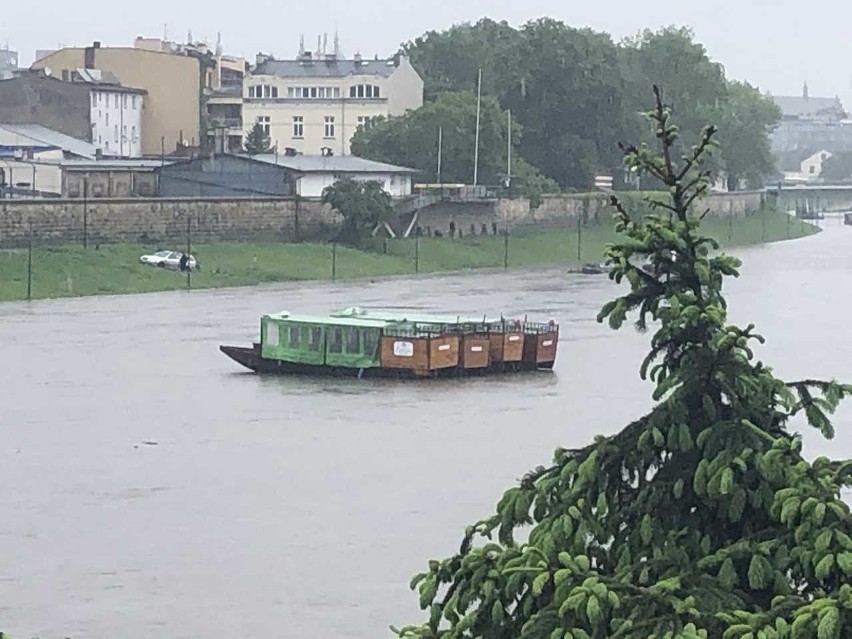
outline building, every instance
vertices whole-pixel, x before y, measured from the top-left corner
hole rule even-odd
[[[837,151],[844,150],[852,150],[852,125],[839,98],[811,97],[806,83],[800,96],[771,96],[782,113],[781,119],[772,132],[770,137],[773,154],[780,160],[792,151],[798,154],[805,150],[825,148]]]
[[[76,158],[88,160],[95,160],[98,154],[97,149],[91,144],[39,125],[23,124],[0,124],[0,197],[59,197],[62,193],[62,172],[61,165],[63,161]]]
[[[364,60],[359,54],[352,59],[339,59],[336,45],[334,54],[301,50],[296,60],[277,60],[268,56],[259,55],[255,66],[243,82],[243,129],[245,135],[258,123],[269,136],[271,143],[282,154],[286,152],[314,155],[349,155],[352,138],[359,126],[368,126],[372,118],[402,115],[408,110],[419,108],[423,103],[423,81],[406,57],[398,54],[389,59]]]
[[[243,141],[242,110],[243,79],[249,67],[245,58],[223,54],[221,38],[212,51],[205,42],[193,42],[191,32],[185,44],[157,38],[137,37],[133,44],[135,48],[194,57],[198,59],[202,67],[201,71],[203,78],[201,90],[203,141],[207,143],[207,148],[220,153],[241,151]]]
[[[207,159],[196,159],[189,162],[167,166],[160,170],[160,195],[168,197],[246,197],[254,196],[277,197],[293,195],[309,198],[320,198],[325,187],[343,178],[376,181],[393,197],[399,198],[411,195],[414,170],[350,156],[286,156],[271,154],[250,156],[244,155],[226,154]]]
[[[145,110],[146,91],[142,89],[123,87],[113,74],[99,69],[84,69],[80,68],[71,74],[71,80],[75,83],[83,83],[89,86],[91,141],[106,156],[113,156],[125,158],[138,158],[142,156],[143,114]]]
[[[8,47],[0,49],[0,80],[8,79],[14,76],[15,73],[18,69],[18,63],[19,57],[17,52],[10,50],[9,51]]]
[[[823,166],[830,158],[834,157],[834,153],[824,149],[816,150],[811,149],[791,152],[782,157],[781,164],[785,182],[790,183],[816,182],[821,180]]]
[[[112,198],[155,197],[158,192],[158,170],[165,164],[160,160],[99,159],[95,160],[79,159],[66,159],[61,162],[62,179],[61,184],[61,196],[67,198]]]
[[[145,90],[145,106],[142,110],[139,135],[142,155],[158,156],[165,152],[199,140],[201,64],[197,58],[187,55],[179,55],[130,47],[101,47],[98,41],[91,46],[83,48],[65,48],[45,56],[35,62],[32,69],[48,71],[53,76],[63,77],[66,72],[69,76],[79,69],[98,70],[104,74],[111,74],[122,86]],[[110,126],[114,128],[115,124],[111,118]]]
[[[142,116],[144,109],[145,91],[121,86],[113,75],[96,69],[78,69],[71,72],[63,72],[61,79],[38,72],[22,73],[11,79],[0,81],[0,122],[20,124],[37,124],[73,137],[91,142],[107,156],[141,157]]]

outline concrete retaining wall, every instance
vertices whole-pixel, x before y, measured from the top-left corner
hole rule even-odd
[[[317,200],[286,198],[248,199],[158,199],[99,199],[85,204],[79,200],[28,200],[0,201],[0,247],[22,246],[27,244],[31,226],[34,241],[39,244],[81,242],[85,233],[91,243],[130,242],[155,243],[185,240],[189,219],[193,241],[256,240],[289,242],[328,239],[339,222],[339,215]]]

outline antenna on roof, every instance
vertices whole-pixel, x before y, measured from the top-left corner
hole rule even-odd
[[[217,36],[216,53],[217,57],[222,55],[222,45],[221,32],[217,32]]]
[[[192,44],[193,42],[191,29],[189,29],[187,33],[187,44]]]
[[[168,24],[164,23],[163,28],[163,41],[166,41],[168,38],[167,29],[167,25]]]
[[[339,34],[336,26],[335,25],[334,46],[334,54],[336,58],[340,58],[340,47]]]
[[[304,34],[300,34],[300,40],[299,57],[303,57],[305,53],[305,39]]]

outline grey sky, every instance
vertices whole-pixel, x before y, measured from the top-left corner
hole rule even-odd
[[[454,2],[405,0],[313,0],[309,2],[257,0],[247,3],[217,0],[144,0],[141,4],[114,0],[81,0],[72,6],[65,0],[44,0],[38,3],[11,3],[0,11],[0,41],[21,52],[23,63],[30,63],[35,49],[87,44],[96,39],[106,45],[131,45],[135,35],[162,36],[165,23],[170,38],[184,40],[189,28],[194,38],[215,43],[217,30],[221,32],[226,52],[251,57],[260,50],[284,57],[295,55],[302,32],[308,46],[316,46],[316,35],[327,31],[330,44],[336,26],[339,31],[342,48],[346,54],[388,55],[402,42],[431,29],[441,29],[461,21],[474,21],[484,15],[516,25],[545,14],[574,26],[586,26],[611,33],[617,40],[647,27],[654,28],[670,24],[692,26],[712,58],[725,65],[729,77],[746,80],[776,94],[799,94],[806,79],[812,95],[841,96],[847,109],[852,109],[852,40],[847,26],[852,18],[852,5],[843,0],[813,0],[807,3],[784,0],[656,0],[650,2],[617,0],[458,0]]]

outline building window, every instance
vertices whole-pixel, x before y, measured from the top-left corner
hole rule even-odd
[[[368,116],[358,116],[357,120],[359,128],[363,128],[365,130],[369,129],[372,123],[372,117]]]
[[[137,97],[138,96],[134,95],[132,96],[131,97],[131,108],[135,110],[137,107]]]
[[[270,134],[270,116],[258,116],[256,122],[260,125],[264,135],[269,136]]]
[[[278,87],[270,85],[254,85],[249,87],[249,98],[278,98]]]
[[[126,109],[128,105],[128,97],[126,94],[122,96],[122,108]]]
[[[816,167],[813,165],[812,164],[809,168],[809,173],[814,175]]]
[[[135,125],[131,127],[131,138],[134,142],[136,139],[136,129]]]
[[[118,94],[114,94],[114,105],[117,109],[119,106],[119,96]]]
[[[324,121],[324,138],[335,138],[335,116],[325,116]]]
[[[109,126],[109,114],[108,111],[105,117],[105,125],[108,126]]]
[[[354,85],[350,87],[350,98],[380,98],[380,88],[376,85],[362,85]]]
[[[114,140],[117,142],[119,138],[119,129],[118,125],[115,125],[114,128]]]
[[[303,116],[293,116],[293,138],[304,138],[304,120]]]
[[[340,87],[325,86],[303,87],[298,87],[288,87],[287,92],[287,97],[291,99],[331,99],[340,97]]]

